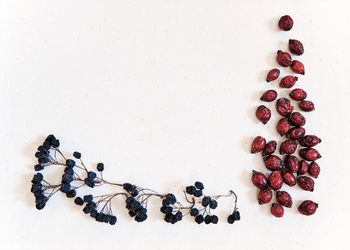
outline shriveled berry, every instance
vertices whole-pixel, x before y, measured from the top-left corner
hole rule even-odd
[[[264,157],[264,163],[267,169],[274,171],[279,170],[283,168],[283,163],[281,159],[278,156],[274,155],[270,155],[266,157]]]
[[[292,88],[295,84],[298,79],[298,77],[289,75],[284,77],[283,77],[280,82],[279,85],[282,88]]]
[[[298,208],[299,213],[309,216],[309,215],[313,215],[316,211],[318,207],[318,204],[310,200],[306,200],[302,202],[302,203]]]
[[[269,109],[265,106],[264,105],[260,105],[257,109],[256,112],[256,116],[260,122],[261,121],[264,125],[265,124],[269,121],[271,117],[271,113],[270,109]]]
[[[309,166],[308,172],[313,178],[317,178],[318,177],[320,172],[320,168],[318,164],[315,162],[311,162]]]
[[[311,177],[303,176],[301,176],[297,178],[297,182],[300,188],[307,191],[311,191],[311,193],[314,189],[314,183],[313,179],[309,178]]]
[[[281,136],[286,135],[289,131],[291,127],[291,126],[287,118],[283,118],[279,120],[276,127],[277,131]]]
[[[287,135],[286,134],[287,138],[294,140],[298,140],[302,138],[305,134],[305,129],[302,127],[295,127],[291,129],[290,129]]]
[[[302,175],[306,173],[308,171],[309,165],[305,160],[303,160],[299,162],[299,169],[297,173],[298,175]]]
[[[282,171],[282,175],[284,182],[285,183],[289,186],[295,186],[297,182],[296,178],[293,173],[288,172],[286,171]]]
[[[272,69],[268,72],[266,79],[267,83],[268,82],[275,80],[279,77],[280,73],[280,70],[276,68]]]
[[[277,190],[278,190],[282,187],[283,183],[283,179],[280,173],[281,172],[275,171],[273,171],[270,175],[268,179],[269,185],[272,189],[276,191]]]
[[[295,153],[296,149],[297,149],[298,143],[296,141],[288,139],[281,143],[280,148],[280,154],[289,154],[287,155]]]
[[[276,59],[279,64],[280,65],[284,67],[289,67],[292,63],[292,59],[289,53],[281,51],[282,50],[278,50],[277,53]]]
[[[277,111],[280,115],[288,117],[293,111],[294,107],[290,104],[290,100],[286,98],[279,98],[276,103],[276,109]]]
[[[304,53],[304,49],[303,44],[299,41],[294,39],[290,39],[289,42],[289,49],[293,54],[298,55],[302,55]]]
[[[297,173],[299,169],[299,161],[297,157],[296,156],[288,155],[285,160],[285,166],[287,170],[293,173]]]
[[[294,23],[292,18],[288,15],[285,15],[281,17],[278,23],[279,28],[284,31],[288,31],[292,29]]]
[[[282,206],[290,208],[291,206],[292,208],[293,201],[292,203],[292,198],[288,192],[284,191],[277,191],[276,194],[276,198],[277,200]]]
[[[295,73],[304,75],[305,73],[305,68],[303,64],[304,63],[299,62],[301,61],[293,60],[291,66],[292,71]]]
[[[276,141],[269,141],[265,146],[265,147],[262,154],[264,156],[273,154],[276,151],[277,143]]]
[[[308,161],[315,161],[320,158],[321,158],[321,156],[317,150],[313,148],[304,148],[299,151],[299,155],[304,159]]]
[[[258,201],[260,205],[263,204],[269,203],[271,201],[273,194],[272,190],[270,189],[263,189],[265,190],[260,190],[260,192],[258,194]]]
[[[293,90],[292,90],[289,95],[292,99],[296,101],[300,101],[304,100],[307,96],[307,94],[303,89],[297,88]]]
[[[268,186],[268,184],[266,176],[260,172],[253,170],[252,173],[252,182],[257,188],[262,189],[266,189]]]
[[[294,125],[294,126],[298,126],[300,127],[305,125],[306,121],[305,117],[300,113],[298,112],[293,112],[292,114],[291,112],[289,119],[290,123]]]
[[[304,100],[299,103],[299,108],[304,111],[307,112],[309,112],[315,110],[315,109],[314,105],[312,101],[311,101]]]
[[[300,139],[299,143],[303,146],[308,147],[313,147],[317,145],[321,142],[321,139],[318,137],[314,135],[308,135],[304,136],[304,137]]]
[[[261,137],[262,136],[259,136],[255,137],[252,143],[251,148],[251,152],[252,154],[260,152],[265,148],[266,142],[265,138]]]
[[[268,102],[270,102],[274,101],[277,97],[277,91],[273,90],[268,90],[265,92],[264,93],[260,99],[260,100]]]
[[[283,217],[284,213],[284,209],[280,204],[274,203],[273,203],[271,207],[271,214],[278,218]]]

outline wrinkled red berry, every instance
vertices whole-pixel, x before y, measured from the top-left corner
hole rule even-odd
[[[283,217],[284,213],[284,209],[280,204],[274,203],[273,203],[271,207],[271,214],[278,218]]]
[[[304,49],[303,44],[299,41],[294,39],[290,39],[289,42],[289,50],[294,54],[298,55],[302,55],[304,53]]]
[[[282,206],[290,208],[291,206],[292,208],[293,201],[292,203],[292,198],[288,192],[284,191],[277,191],[276,194],[276,198],[277,200]]]
[[[291,129],[290,129],[287,135],[286,136],[291,139],[296,140],[298,140],[302,138],[305,134],[305,129],[302,127],[295,127]]]
[[[305,73],[305,68],[303,64],[304,63],[299,62],[301,61],[293,60],[291,66],[292,71],[295,73],[304,75]]]
[[[278,122],[276,127],[277,131],[281,136],[286,135],[289,131],[291,126],[287,118],[283,118],[278,121],[280,122]]]
[[[315,109],[314,105],[312,101],[308,101],[304,100],[299,103],[299,108],[304,111],[307,112],[313,111]]]
[[[307,147],[313,147],[319,144],[320,142],[321,144],[321,139],[318,137],[314,135],[308,135],[304,136],[304,137],[300,139],[299,144],[300,142],[300,145]]]
[[[263,151],[262,155],[264,156],[273,154],[276,151],[277,143],[276,141],[269,141],[266,145]]]
[[[289,88],[293,87],[298,79],[298,77],[289,75],[284,77],[283,77],[280,82],[279,85],[282,88]]]
[[[304,148],[299,151],[299,155],[304,159],[308,161],[315,161],[320,158],[321,158],[321,156],[317,150],[313,148]]]
[[[282,50],[278,50],[277,52],[277,56],[276,59],[279,64],[280,65],[284,67],[289,67],[292,63],[292,59],[289,53],[281,51]]]
[[[315,162],[311,162],[308,169],[308,173],[314,178],[317,178],[318,177],[320,172],[320,168],[318,164]]]
[[[257,109],[256,112],[256,116],[260,122],[261,121],[264,125],[265,124],[269,121],[271,117],[271,113],[270,109],[269,109],[265,106],[264,105],[260,105]]]
[[[268,72],[266,79],[267,83],[268,82],[275,80],[279,77],[280,73],[280,70],[276,68],[272,69]]]
[[[284,181],[284,183],[285,183],[289,186],[295,186],[297,182],[296,178],[293,173],[291,173],[286,171],[282,171],[282,177]]]
[[[298,175],[302,175],[306,173],[308,171],[309,165],[305,160],[301,160],[303,161],[300,161],[299,165],[299,169],[297,173]]]
[[[304,100],[307,96],[307,93],[303,90],[299,88],[295,88],[297,89],[292,90],[290,94],[289,95],[292,99],[296,101],[300,101]]]
[[[266,189],[264,190],[260,190],[258,194],[258,201],[260,205],[263,204],[269,203],[271,201],[273,194],[272,190],[270,189]]]
[[[269,185],[272,189],[276,191],[277,190],[278,190],[282,187],[283,183],[283,179],[280,173],[281,172],[275,171],[273,171],[270,175],[268,179]]]
[[[270,155],[266,157],[264,157],[264,163],[267,169],[274,171],[279,170],[283,168],[283,162],[278,156],[274,155]]]
[[[285,166],[287,170],[293,173],[297,173],[299,169],[299,161],[297,157],[295,156],[289,155],[287,156],[286,157],[285,162]]]
[[[281,17],[278,23],[279,28],[284,31],[288,31],[292,29],[294,23],[292,18],[288,15],[285,15]]]
[[[265,148],[266,142],[265,138],[261,137],[262,136],[259,136],[255,137],[252,143],[251,148],[251,152],[252,154],[260,152]]]
[[[297,182],[300,188],[307,191],[311,191],[311,193],[314,189],[314,183],[313,179],[309,178],[311,177],[303,176],[301,176],[297,178]]]
[[[266,189],[268,186],[268,181],[265,175],[260,172],[253,170],[252,173],[252,182],[257,188],[262,189]]]
[[[298,208],[299,213],[309,216],[309,215],[313,215],[316,211],[318,207],[318,204],[310,200],[306,200],[302,202],[302,203]]]
[[[290,104],[290,100],[286,98],[279,98],[276,102],[276,109],[277,111],[280,115],[288,117],[293,111],[294,107]]]
[[[273,90],[268,90],[265,92],[264,93],[260,99],[260,100],[268,102],[270,102],[274,101],[277,97],[277,91]]]
[[[300,127],[305,125],[306,121],[305,117],[300,113],[298,112],[293,112],[292,114],[291,112],[289,119],[290,123],[294,125],[294,126],[298,126]]]
[[[280,148],[280,153],[281,155],[286,154],[291,154],[295,153],[296,149],[297,149],[298,143],[296,141],[292,140],[290,140],[288,139],[281,143]]]

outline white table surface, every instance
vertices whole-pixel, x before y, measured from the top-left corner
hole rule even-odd
[[[350,249],[347,239],[349,232],[349,175],[350,117],[349,113],[350,1],[191,1],[186,0],[170,1],[19,1],[0,1],[0,122],[1,248],[6,249],[267,249]],[[153,200],[148,221],[138,224],[128,217],[122,201],[114,208],[119,220],[114,227],[91,221],[70,201],[59,192],[41,212],[34,209],[34,199],[30,191],[35,149],[48,133],[54,133],[61,141],[63,151],[68,154],[76,150],[82,152],[85,161],[90,167],[102,160],[106,166],[105,177],[120,182],[130,182],[164,192],[181,193],[182,188],[198,180],[203,181],[209,194],[224,192],[232,188],[238,193],[242,220],[232,225],[222,222],[217,225],[197,225],[188,218],[175,225],[164,224],[157,200]],[[267,70],[275,66],[275,54],[278,49],[286,50],[288,38],[297,38],[305,44],[305,54],[298,58],[306,65],[306,76],[301,76],[296,86],[304,88],[316,106],[316,111],[307,114],[307,133],[319,135],[324,142],[317,147],[324,157],[319,161],[321,172],[312,194],[296,188],[282,187],[291,193],[295,203],[292,209],[286,209],[284,218],[278,219],[270,215],[268,205],[259,206],[256,201],[257,192],[250,182],[250,172],[254,169],[265,171],[260,157],[249,153],[251,139],[257,135],[281,141],[274,129],[278,117],[275,112],[268,125],[259,124],[254,115],[261,93],[270,87],[277,88],[277,82],[267,84],[264,79]],[[297,214],[297,206],[303,199],[311,199],[320,203],[316,215],[309,217]],[[289,13],[296,23],[290,32],[283,32],[276,29],[279,16]],[[228,207],[220,209],[220,203],[217,214],[224,221]],[[289,91],[280,91],[281,97]],[[283,76],[290,71],[282,71]]]

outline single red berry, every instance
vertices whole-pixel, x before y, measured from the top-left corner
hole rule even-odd
[[[313,178],[317,178],[318,177],[320,172],[320,168],[318,164],[315,162],[311,162],[309,166],[308,172]]]
[[[292,59],[289,53],[281,51],[282,50],[278,50],[277,52],[277,56],[276,59],[279,65],[283,66],[284,67],[289,67],[292,63]]]
[[[265,148],[266,142],[265,138],[261,137],[262,136],[259,136],[255,137],[252,143],[251,148],[251,152],[252,154],[260,152]]]
[[[318,137],[314,135],[307,135],[300,139],[299,144],[300,142],[300,145],[307,147],[313,147],[319,144],[320,142],[321,144],[321,139]]]
[[[271,117],[271,113],[270,109],[269,109],[265,106],[264,105],[260,105],[257,109],[256,112],[256,116],[260,122],[261,121],[264,125],[265,124],[269,121]]]
[[[304,159],[308,161],[315,161],[320,158],[321,158],[321,156],[317,150],[313,148],[304,148],[299,151],[299,155]]]
[[[292,114],[291,112],[289,119],[290,123],[294,125],[294,126],[298,126],[300,127],[305,125],[306,121],[305,117],[300,113],[298,112],[293,112]]]
[[[273,154],[276,151],[277,143],[276,141],[269,141],[266,145],[263,151],[262,155],[264,156]]]
[[[316,211],[318,207],[318,204],[310,200],[306,200],[302,202],[302,203],[298,208],[299,213],[309,216],[309,215],[313,215]]]
[[[276,68],[272,69],[268,72],[266,79],[267,83],[268,82],[275,80],[279,77],[280,73],[280,70]]]
[[[307,191],[311,191],[311,193],[314,189],[314,183],[313,179],[309,178],[311,177],[303,176],[301,176],[297,178],[297,182],[300,188]]]
[[[292,208],[293,201],[292,203],[292,198],[288,192],[284,191],[277,191],[276,194],[276,198],[277,200],[282,206],[290,208],[291,206]]]
[[[298,79],[298,77],[289,75],[284,77],[283,77],[280,82],[279,85],[282,88],[289,88],[293,87]]]
[[[291,126],[287,118],[283,118],[278,121],[280,122],[278,122],[276,127],[277,131],[281,136],[286,135],[289,131]]]
[[[299,163],[299,169],[297,173],[298,175],[302,175],[306,173],[308,171],[309,165],[305,160],[301,160]]]
[[[289,49],[293,54],[298,55],[302,55],[304,53],[304,49],[303,44],[299,41],[294,39],[290,39],[289,42]]]
[[[296,178],[293,173],[291,173],[286,171],[282,171],[282,177],[284,181],[284,183],[285,183],[289,186],[295,186],[297,182]]]
[[[279,170],[283,168],[283,162],[278,156],[274,155],[270,155],[266,157],[264,157],[264,163],[267,169],[274,171]]]
[[[269,203],[271,201],[273,194],[272,190],[270,189],[263,189],[265,190],[260,190],[258,194],[258,201],[260,205],[263,204]]]
[[[285,161],[285,165],[287,170],[293,173],[297,173],[299,169],[299,161],[297,157],[296,156],[288,155],[287,154]]]
[[[290,104],[290,100],[286,98],[279,98],[276,102],[276,109],[277,111],[280,115],[288,117],[293,111],[294,107]]]
[[[289,95],[292,99],[296,101],[300,101],[304,100],[307,96],[307,93],[303,90],[299,88],[295,88],[297,89],[292,90]]]
[[[291,154],[295,153],[296,149],[297,149],[298,143],[296,141],[288,139],[281,143],[280,148],[280,153],[281,155],[286,154],[290,155]]]
[[[304,75],[305,73],[305,68],[303,64],[304,63],[299,62],[301,61],[293,60],[291,66],[292,71],[295,73]]]
[[[270,102],[274,101],[277,97],[277,91],[273,90],[268,90],[265,92],[264,93],[260,99],[260,100],[268,102]]]
[[[307,112],[313,111],[315,109],[314,105],[312,101],[308,101],[304,100],[299,103],[299,108],[304,111]]]
[[[283,179],[280,173],[281,172],[275,171],[273,171],[270,175],[268,179],[269,185],[272,189],[276,191],[277,190],[278,190],[282,187],[283,183]]]
[[[260,189],[264,189],[268,188],[268,181],[265,175],[260,172],[253,170],[252,173],[252,182],[256,187]]]
[[[302,138],[305,134],[305,129],[302,127],[295,127],[293,128],[288,131],[287,138],[293,139],[294,140],[298,140]]]
[[[281,17],[278,23],[279,28],[284,31],[288,31],[292,29],[294,23],[292,18],[288,15],[285,15]]]
[[[271,214],[278,218],[283,217],[284,213],[284,209],[280,204],[274,203],[273,203],[271,207]]]

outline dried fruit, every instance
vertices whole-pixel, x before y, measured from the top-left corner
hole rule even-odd
[[[261,121],[264,125],[265,124],[269,121],[271,117],[271,113],[270,109],[269,109],[265,106],[264,105],[260,105],[257,109],[256,112],[256,116],[260,122]]]
[[[318,164],[315,162],[311,162],[308,169],[308,173],[314,178],[317,178],[318,177],[320,172],[320,168]]]
[[[282,50],[278,50],[277,52],[277,56],[276,59],[279,65],[283,66],[284,67],[289,67],[292,63],[292,59],[289,53],[281,51]]]
[[[267,169],[274,171],[279,170],[283,168],[283,162],[278,156],[274,155],[270,155],[266,157],[264,157],[264,163]]]
[[[284,183],[285,183],[289,186],[295,186],[297,182],[296,178],[293,173],[291,173],[286,171],[282,171],[282,177],[284,181]]]
[[[286,98],[279,98],[276,103],[276,109],[277,111],[280,115],[288,117],[293,111],[294,107],[290,105],[290,100]]]
[[[310,101],[304,100],[299,103],[299,108],[304,111],[307,112],[313,111],[315,109],[314,105],[312,101]]]
[[[261,137],[262,136],[257,136],[253,141],[251,147],[251,152],[252,154],[260,152],[265,148],[266,141],[265,138]]]
[[[299,213],[309,216],[309,215],[313,215],[316,211],[318,207],[318,204],[310,200],[306,200],[302,202],[302,203],[298,208]]]
[[[293,201],[292,203],[292,198],[288,192],[284,191],[277,191],[276,194],[277,201],[283,206],[288,208],[292,207]]]
[[[296,126],[299,126],[300,127],[305,125],[306,121],[305,117],[300,113],[298,112],[295,112],[291,113],[291,114],[289,118],[290,123]]]
[[[290,39],[289,42],[289,50],[294,54],[298,55],[302,55],[304,53],[304,49],[303,44],[299,41],[294,39]]]
[[[266,79],[267,83],[268,82],[275,80],[279,77],[280,73],[280,70],[276,68],[272,69],[268,72]]]
[[[314,183],[313,179],[309,178],[311,177],[303,176],[301,176],[297,178],[297,182],[300,188],[307,191],[311,191],[311,193],[314,189]]]
[[[309,147],[313,147],[319,144],[320,142],[321,144],[321,139],[318,137],[314,135],[307,135],[300,139],[300,141],[299,141],[302,146]]]
[[[321,158],[321,156],[317,150],[313,148],[304,148],[299,151],[299,155],[304,159],[308,161],[315,161],[320,158]]]
[[[268,90],[265,92],[264,93],[260,99],[260,100],[268,102],[270,102],[274,101],[277,97],[277,92],[274,90]]]
[[[273,194],[272,190],[270,189],[263,189],[265,190],[260,190],[258,194],[258,201],[260,205],[263,204],[269,203],[271,201]]]
[[[257,188],[262,189],[266,189],[268,186],[268,181],[265,175],[260,172],[253,170],[252,173],[252,182]]]
[[[296,101],[300,101],[304,100],[307,96],[307,93],[303,90],[299,88],[295,88],[297,89],[292,90],[290,94],[289,95],[292,99]]]
[[[304,63],[299,62],[301,61],[293,60],[291,66],[292,71],[295,73],[304,75],[305,73],[305,68],[303,64]]]
[[[277,131],[281,136],[286,135],[289,131],[291,126],[287,118],[283,118],[278,121],[280,122],[278,122],[276,127]]]
[[[289,75],[284,77],[283,77],[280,82],[279,85],[282,88],[289,88],[293,87],[298,79],[298,77]]]
[[[276,141],[269,141],[265,146],[265,147],[262,154],[264,156],[273,154],[276,151],[277,143]]]
[[[302,175],[306,173],[308,171],[309,165],[305,160],[301,160],[303,161],[300,161],[299,165],[299,169],[297,173],[298,175]]]
[[[280,153],[281,155],[286,154],[291,155],[289,154],[293,154],[296,150],[298,145],[296,141],[288,139],[281,143],[280,148]]]
[[[285,160],[285,165],[287,170],[293,173],[297,173],[299,169],[299,161],[297,157],[295,156],[288,155]]]
[[[286,134],[287,138],[289,138],[294,140],[298,140],[302,138],[305,134],[305,129],[302,127],[295,127],[291,129],[290,129],[287,135]]]
[[[292,18],[288,15],[285,15],[281,17],[278,23],[279,28],[284,31],[288,31],[292,29],[294,23]]]
[[[284,209],[280,204],[274,203],[273,203],[271,207],[271,214],[278,218],[283,217],[284,213]]]
[[[283,183],[283,179],[280,173],[281,172],[275,171],[273,171],[270,175],[268,179],[269,185],[272,189],[276,191],[277,190],[278,190],[282,187]]]

